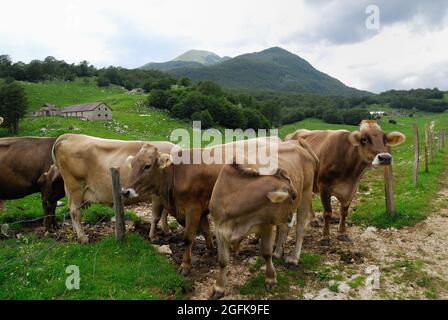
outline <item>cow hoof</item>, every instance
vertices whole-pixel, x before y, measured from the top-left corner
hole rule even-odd
[[[331,242],[330,239],[321,239],[320,241],[320,245],[323,246],[327,247],[331,246]]]
[[[271,282],[269,283],[265,283],[265,285],[266,291],[270,293],[274,291],[274,289],[277,287],[277,283],[275,282]]]
[[[322,227],[322,225],[318,219],[316,219],[312,221],[311,220],[310,225],[311,227],[318,228]]]
[[[221,299],[224,295],[224,291],[218,291],[215,289],[213,289],[213,291],[209,298],[209,300],[217,300]]]
[[[298,264],[298,259],[297,259],[294,257],[289,256],[287,257],[286,257],[285,261],[287,264],[297,266]]]
[[[273,258],[277,259],[281,259],[283,255],[283,253],[277,252],[275,251],[273,254]]]
[[[86,236],[83,236],[79,237],[79,242],[82,244],[88,244],[89,242],[89,238]]]
[[[347,235],[345,234],[341,234],[337,236],[337,239],[340,241],[348,242],[352,242],[351,238]]]
[[[184,276],[186,276],[190,274],[191,268],[189,267],[181,266],[179,270],[180,273]]]

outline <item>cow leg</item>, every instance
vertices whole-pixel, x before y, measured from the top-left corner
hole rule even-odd
[[[340,212],[340,219],[338,229],[338,234],[337,239],[341,241],[351,241],[350,237],[346,234],[346,218],[348,214],[349,207],[349,203],[348,205],[343,205],[341,201]]]
[[[202,211],[197,209],[189,209],[186,213],[186,225],[184,233],[184,239],[185,249],[182,262],[180,267],[180,271],[183,275],[187,275],[191,269],[191,263],[192,249],[197,232],[200,222]]]
[[[168,226],[167,215],[168,217],[168,211],[164,209],[162,212],[161,221],[161,228],[163,232],[163,233],[168,234],[170,233],[170,230]]]
[[[209,251],[213,250],[214,248],[212,236],[211,234],[209,221],[207,215],[202,215],[201,217],[200,224],[200,228],[205,238],[206,242],[206,246]]]
[[[330,222],[332,214],[331,201],[331,191],[327,188],[320,188],[321,192],[320,191],[321,202],[323,207],[324,213],[323,212],[324,221],[324,225],[322,237],[321,242],[322,245],[329,246],[330,244]]]
[[[215,233],[218,246],[218,253],[219,273],[212,293],[210,298],[215,300],[220,298],[224,296],[225,288],[227,284],[227,266],[229,262],[229,246],[228,241],[225,240],[222,234],[218,230],[218,226],[214,226],[217,228]]]
[[[272,237],[273,233],[273,225],[262,225],[260,229],[261,229],[261,235],[260,250],[266,264],[265,283],[266,290],[269,292],[273,290],[276,287],[277,283],[276,273],[273,265],[272,258],[273,241]]]
[[[0,200],[0,213],[4,211],[5,207],[5,201],[4,200]]]
[[[149,236],[151,241],[155,241],[158,240],[157,231],[157,226],[160,220],[164,210],[164,207],[159,197],[153,197],[152,200],[152,206],[151,223]]]
[[[275,250],[273,254],[274,258],[280,259],[283,256],[284,244],[285,243],[290,230],[290,227],[286,224],[281,224],[283,225],[278,225],[276,228],[276,243]]]
[[[42,205],[44,214],[44,218],[43,223],[46,231],[52,231],[53,229],[57,227],[56,217],[55,212],[57,204],[58,203],[52,203],[48,202],[50,201],[42,200]]]
[[[296,243],[293,251],[290,256],[286,257],[286,262],[295,265],[297,265],[299,261],[303,242],[304,236],[310,219],[313,215],[312,202],[312,189],[304,192],[302,200],[301,208],[297,214],[296,235]]]
[[[89,242],[89,240],[82,227],[81,220],[81,212],[80,208],[82,203],[81,200],[77,201],[76,201],[72,198],[73,199],[69,199],[69,207],[73,228],[75,232],[80,243],[85,244]],[[67,194],[71,194],[69,193],[67,192]]]

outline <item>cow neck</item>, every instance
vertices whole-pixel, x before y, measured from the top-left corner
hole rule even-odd
[[[161,174],[161,179],[162,183],[159,185],[159,189],[157,191],[158,194],[163,200],[165,207],[168,207],[170,210],[175,211],[174,195],[175,179],[175,165],[173,164],[163,170]]]
[[[347,159],[349,159],[348,172],[350,176],[356,180],[360,179],[364,171],[369,167],[369,163],[368,163],[363,160],[362,159],[359,154],[359,150],[357,146],[351,146],[347,155]]]

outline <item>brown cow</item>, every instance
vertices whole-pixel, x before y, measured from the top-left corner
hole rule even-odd
[[[268,138],[244,140],[224,145],[219,145],[208,148],[183,150],[176,155],[179,159],[194,159],[196,153],[201,161],[197,164],[185,163],[173,164],[171,155],[165,154],[153,145],[145,145],[134,158],[131,162],[132,167],[131,182],[127,188],[123,188],[123,196],[129,197],[152,193],[159,195],[168,211],[174,214],[176,218],[185,228],[184,236],[186,249],[185,249],[180,271],[185,275],[191,271],[191,253],[198,228],[202,231],[205,237],[207,248],[212,249],[213,245],[208,218],[208,205],[215,182],[223,166],[224,161],[229,155],[242,154],[247,154],[249,146],[262,147],[271,142],[277,143],[279,138]],[[216,156],[216,162],[203,163],[202,155]]]
[[[4,200],[18,199],[37,192],[41,192],[42,205],[44,213],[44,225],[47,230],[51,230],[56,224],[55,211],[58,200],[64,197],[64,186],[61,176],[52,174],[53,179],[50,180],[47,173],[50,169],[53,163],[51,155],[51,151],[56,138],[44,138],[25,137],[21,138],[0,138],[0,161],[1,165],[0,184],[0,204]]]
[[[300,129],[287,136],[287,140],[293,140],[301,138],[306,140],[320,160],[314,191],[320,195],[324,211],[324,225],[321,243],[325,245],[330,245],[330,221],[332,213],[331,202],[331,196],[333,195],[340,201],[340,219],[337,238],[342,241],[351,241],[346,234],[346,219],[349,207],[356,192],[361,178],[364,171],[371,166],[383,166],[392,164],[392,157],[387,151],[387,146],[396,146],[405,141],[405,137],[402,133],[394,132],[386,134],[374,120],[363,120],[360,125],[359,131],[350,132],[345,130],[318,130],[312,131]]]
[[[128,184],[130,169],[127,163],[127,159],[138,152],[147,142],[139,141],[127,141],[104,139],[84,135],[66,134],[59,137],[54,145],[53,152],[54,162],[64,179],[70,213],[74,229],[80,242],[87,243],[88,239],[83,230],[80,220],[80,209],[89,203],[97,203],[112,206],[113,200],[111,179],[109,168],[114,167],[119,167],[121,184]],[[153,197],[149,194],[145,197],[139,197],[125,201],[125,205],[142,201],[153,200],[153,211],[151,225],[151,232],[155,233],[155,228],[160,217],[163,209],[157,197]],[[169,142],[150,142],[165,152],[170,152],[174,145]]]
[[[312,193],[314,174],[317,164],[317,158],[296,141],[289,141],[278,144],[278,169],[274,175],[259,175],[260,165],[244,166],[235,164],[224,167],[216,183],[210,202],[210,213],[213,219],[219,254],[219,274],[211,296],[214,300],[223,296],[227,280],[227,267],[229,259],[229,248],[238,251],[242,240],[250,233],[257,232],[261,239],[261,253],[266,263],[266,274],[265,285],[268,290],[274,288],[277,283],[275,270],[272,262],[273,232],[273,226],[284,226],[293,215],[297,215],[297,229],[296,250],[292,254],[292,259],[298,259],[305,229],[312,207]]]

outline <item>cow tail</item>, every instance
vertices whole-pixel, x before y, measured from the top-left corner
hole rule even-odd
[[[314,159],[316,167],[317,168],[319,164],[319,159],[315,153],[312,149],[308,142],[301,138],[299,138],[297,139],[300,144],[311,156]]]
[[[58,145],[60,141],[60,139],[58,138],[53,145],[51,153],[52,158],[53,162],[53,163],[56,167],[57,168],[58,168],[57,164],[56,153],[57,149],[56,151]]]

